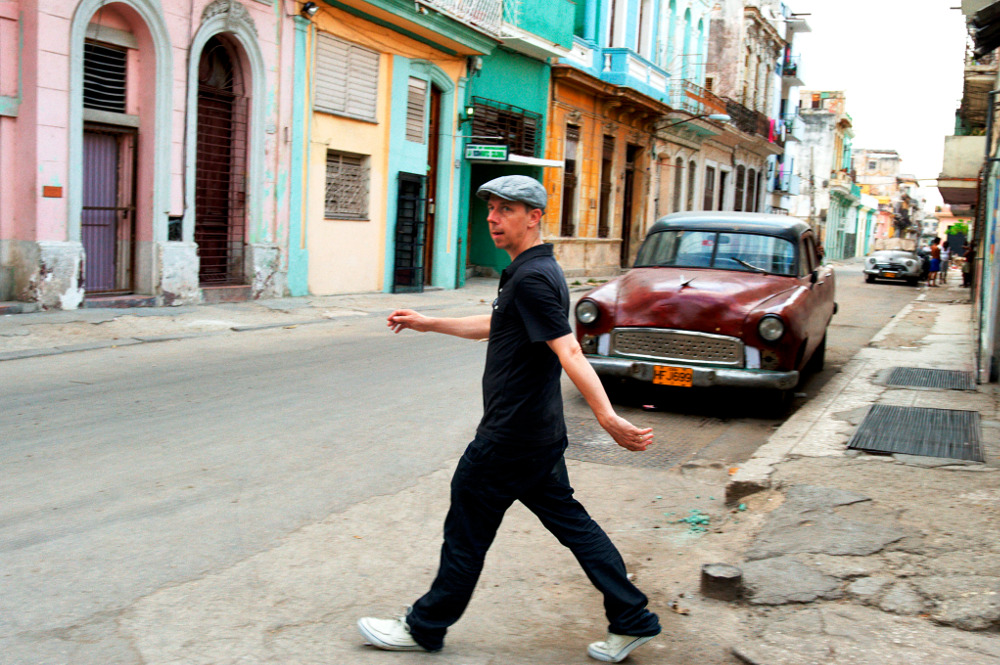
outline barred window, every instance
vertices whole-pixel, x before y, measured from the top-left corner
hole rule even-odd
[[[327,151],[327,162],[325,204],[325,218],[330,219],[359,220],[368,220],[369,181],[368,156],[334,151]]]
[[[507,145],[511,153],[528,156],[536,156],[540,143],[540,127],[542,123],[542,116],[538,113],[507,104],[479,97],[472,97],[474,111],[471,134],[482,137],[498,137],[477,139],[477,143]]]

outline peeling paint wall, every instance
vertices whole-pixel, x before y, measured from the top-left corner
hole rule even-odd
[[[201,56],[193,50],[197,33],[207,26],[231,40],[250,98],[248,178],[245,281],[255,293],[283,295],[287,262],[289,186],[284,167],[291,149],[287,139],[292,103],[292,16],[295,3],[283,0],[0,0],[0,48],[4,54],[0,74],[0,170],[5,176],[0,182],[0,297],[37,301],[44,307],[76,308],[83,302],[87,239],[82,230],[84,161],[83,132],[89,121],[136,130],[134,273],[130,290],[169,303],[200,302],[197,252],[194,243],[193,156],[191,141],[198,119],[189,94],[198,86],[190,75],[189,62]],[[107,112],[99,118],[83,105],[84,40],[94,37],[126,49],[126,105],[123,113]],[[171,235],[169,219],[181,220],[182,238]]]

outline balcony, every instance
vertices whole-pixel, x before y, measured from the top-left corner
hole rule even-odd
[[[661,102],[668,103],[670,88],[667,72],[628,48],[608,48],[603,50],[604,63],[600,78],[612,84],[630,87]]]
[[[978,202],[979,184],[979,173],[985,158],[986,136],[945,136],[945,143],[942,170],[938,180],[938,188],[945,203],[952,205],[973,205]]]
[[[801,56],[792,56],[787,53],[782,62],[782,67],[781,74],[783,78],[783,83],[793,86],[801,86],[805,84],[799,75],[799,69]]]
[[[804,135],[804,124],[801,117],[797,111],[784,114],[781,119],[784,126],[785,141],[801,141]]]
[[[704,88],[686,79],[671,79],[670,85],[669,105],[675,109],[682,110],[694,114],[728,114],[727,101]]]
[[[505,12],[503,0],[417,0],[415,4],[432,8],[436,11],[464,24],[495,37],[499,37]]]
[[[801,179],[799,175],[792,173],[779,173],[774,177],[773,187],[774,191],[793,196],[801,194]]]
[[[570,0],[504,0],[501,33],[503,44],[511,49],[534,58],[543,60],[550,57],[568,57],[574,46],[573,30],[574,14],[574,3]]]
[[[726,102],[726,112],[732,119],[734,124],[739,130],[749,134],[760,136],[775,143],[776,137],[772,136],[770,129],[770,121],[765,115],[747,108],[738,102],[730,98],[724,98]]]

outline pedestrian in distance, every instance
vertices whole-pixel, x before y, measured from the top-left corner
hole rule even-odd
[[[928,278],[928,286],[932,287],[936,287],[941,265],[941,256],[940,239],[936,237],[931,241],[930,250],[931,257]]]
[[[939,274],[939,281],[942,285],[947,283],[948,272],[950,265],[951,252],[950,249],[949,244],[946,240],[941,247],[941,262]]]
[[[963,282],[963,287],[970,287],[972,283],[973,274],[976,252],[974,245],[970,243],[966,243],[963,255],[962,272]]]
[[[546,190],[537,180],[524,176],[503,176],[481,185],[476,194],[487,202],[489,231],[496,247],[507,252],[513,261],[502,273],[491,313],[461,318],[434,318],[406,309],[394,311],[387,320],[392,331],[436,332],[469,339],[488,339],[483,382],[484,413],[474,437],[457,465],[451,483],[451,504],[445,520],[439,570],[428,591],[411,606],[405,616],[394,619],[361,618],[357,627],[372,646],[386,650],[434,652],[442,649],[447,629],[459,620],[471,599],[487,553],[508,508],[517,500],[524,504],[560,542],[571,550],[592,583],[603,594],[608,626],[606,639],[589,644],[588,654],[597,661],[618,662],[661,631],[657,615],[647,609],[648,598],[629,580],[625,564],[613,542],[573,496],[564,457],[567,441],[559,375],[564,369],[605,429],[620,446],[632,451],[644,451],[652,442],[652,429],[638,427],[616,414],[599,379],[582,352],[568,324],[569,290],[551,246],[541,242],[540,225],[547,201]]]

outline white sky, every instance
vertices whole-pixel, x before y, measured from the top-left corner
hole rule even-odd
[[[944,136],[953,134],[955,113],[961,100],[966,36],[964,17],[957,8],[961,0],[784,0],[793,12],[812,14],[805,17],[813,32],[796,35],[792,51],[802,55],[799,71],[806,90],[845,90],[847,111],[852,117],[855,134],[854,148],[897,149],[902,159],[901,171],[921,179],[938,177],[942,164]],[[929,211],[942,202],[933,182],[922,182],[922,189]]]

